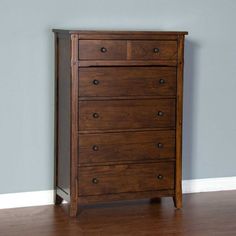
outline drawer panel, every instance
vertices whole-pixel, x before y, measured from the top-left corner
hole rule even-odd
[[[133,41],[129,41],[128,45],[129,49],[129,59],[135,60],[135,59],[139,60],[143,59],[148,60],[173,60],[177,59],[177,42],[175,41],[167,41],[149,40],[147,41],[135,40]]]
[[[158,160],[156,159],[164,158],[166,159],[175,157],[175,130],[170,130],[168,131],[155,131],[133,132],[112,133],[94,134],[85,134],[79,135],[79,164],[89,164],[106,162],[125,161]]]
[[[79,131],[88,130],[104,130],[109,129],[113,130],[120,129],[127,129],[148,128],[171,127],[175,126],[175,99],[160,99],[156,100],[149,99],[145,100],[136,100],[94,101],[79,101]]]
[[[79,170],[79,196],[99,195],[104,194],[118,193],[148,191],[159,190],[174,189],[174,162],[164,162],[162,163],[135,164],[123,165],[100,166],[98,167],[81,167]]]
[[[126,40],[80,40],[79,43],[79,59],[82,60],[126,60],[127,56],[127,44]]]
[[[117,68],[80,68],[79,72],[80,76],[79,85],[79,96],[94,96],[98,97],[111,96],[155,96],[176,95],[176,67],[128,67],[119,67]]]

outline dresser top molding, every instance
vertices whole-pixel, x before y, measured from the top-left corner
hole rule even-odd
[[[143,39],[147,38],[152,39],[159,39],[157,38],[163,39],[161,38],[177,39],[179,35],[180,36],[183,35],[188,35],[188,32],[184,31],[110,31],[106,31],[100,30],[102,31],[96,30],[98,31],[92,30],[72,30],[56,29],[51,30],[55,33],[60,34],[74,34],[78,35],[78,39],[117,39],[121,38],[132,39]]]

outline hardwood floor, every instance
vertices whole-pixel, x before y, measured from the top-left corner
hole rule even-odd
[[[218,192],[194,194],[185,194],[183,200],[183,210],[174,210],[173,205],[172,198],[167,198],[157,201],[151,202],[147,200],[135,201],[119,202],[108,204],[93,205],[83,207],[78,218],[69,218],[67,214],[67,205],[61,206],[47,206],[0,210],[0,236],[83,236],[106,236],[121,235],[119,236],[132,235],[137,236],[160,235],[211,236],[219,235],[230,236],[236,236],[236,191],[227,191],[223,192]]]

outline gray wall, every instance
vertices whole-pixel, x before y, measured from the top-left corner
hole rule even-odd
[[[112,29],[167,30],[187,30],[190,34],[187,38],[186,47],[184,127],[184,155],[183,162],[185,179],[232,176],[236,176],[236,111],[235,107],[236,95],[236,26],[236,0],[177,0],[121,0],[117,1],[107,0],[63,0],[43,0],[39,1],[25,0],[0,0],[0,110],[0,193],[15,192],[52,189],[53,177],[53,38],[51,28]]]

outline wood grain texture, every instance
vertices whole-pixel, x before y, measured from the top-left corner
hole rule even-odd
[[[79,43],[79,59],[82,60],[119,60],[126,59],[127,51],[127,44],[125,40],[115,40],[117,41],[109,40],[80,40]]]
[[[152,128],[140,128],[132,129],[134,128],[130,129],[119,129],[113,130],[115,129],[98,130],[83,130],[83,131],[81,130],[77,133],[82,134],[96,134],[107,133],[122,132],[126,133],[127,132],[137,132],[141,131],[139,132],[150,131],[159,131],[168,130],[172,129],[170,130],[175,130],[175,127],[170,127],[172,128],[166,127],[156,127]]]
[[[176,41],[170,41],[150,40],[147,41],[143,40],[133,40],[127,42],[128,44],[127,49],[128,47],[128,59],[131,60],[140,60],[138,59],[145,60],[173,60],[177,58],[177,45]]]
[[[144,128],[166,127],[170,128],[175,126],[175,99],[161,99],[159,100],[139,100],[105,101],[80,101],[79,104],[80,115],[79,116],[79,128],[81,131],[86,130],[99,130],[114,129],[112,130],[121,129]]]
[[[152,191],[157,190],[166,190],[174,188],[174,162],[163,162],[161,163],[141,164],[111,165],[95,167],[81,167],[79,173],[79,187],[80,189],[79,196],[83,196],[96,195],[132,192]]]
[[[80,143],[79,144],[79,164],[90,164],[105,163],[123,161],[142,161],[147,160],[170,159],[175,159],[175,130],[171,130],[167,131],[159,131],[129,132],[113,133],[91,134],[84,134],[79,136]]]
[[[157,198],[166,197],[170,197],[174,196],[174,189],[169,189],[167,190],[154,190],[150,191],[134,192],[129,192],[114,194],[96,195],[84,196],[80,196],[79,199],[79,203],[80,205],[93,204],[104,203],[118,201],[124,201],[124,199],[128,200],[145,199],[150,199],[150,201],[151,201]]]
[[[182,130],[183,58],[184,36],[187,32],[124,32],[74,31],[54,30],[59,39],[56,55],[57,61],[56,79],[60,74],[56,88],[57,92],[56,113],[56,157],[56,183],[69,182],[68,192],[59,184],[56,189],[56,204],[60,204],[64,198],[70,202],[69,212],[71,216],[76,216],[82,204],[117,200],[134,199],[146,197],[156,197],[169,196],[173,197],[176,207],[180,208],[182,204],[181,178],[182,173],[181,166]],[[157,170],[165,174],[153,182],[153,175]],[[60,77],[65,79],[60,83]]]
[[[97,204],[92,206],[81,206],[82,210],[78,218],[68,218],[68,205],[58,206],[48,206],[32,207],[0,210],[0,222],[1,236],[24,236],[28,235],[41,236],[63,236],[67,235],[74,236],[156,236],[228,236],[236,236],[236,227],[235,220],[236,216],[235,205],[235,199],[236,191],[224,191],[220,192],[216,192],[193,194],[187,194],[183,196],[183,210],[174,210],[171,198],[164,198],[151,202],[147,200],[125,201],[115,202],[107,204]]]
[[[170,38],[177,39],[178,35],[188,35],[188,32],[184,31],[141,31],[135,30],[137,31],[133,31],[111,30],[84,30],[74,30],[68,29],[70,30],[64,29],[53,29],[53,32],[57,33],[66,34],[78,34],[80,40],[82,38],[88,39],[91,38],[102,37],[106,36],[110,39],[116,39],[116,37],[122,37],[122,39],[125,39],[131,37],[138,38],[140,37],[149,39],[153,37],[157,37]]]
[[[177,60],[148,60],[150,61],[143,60],[139,59],[141,60],[87,60],[79,61],[79,67],[83,67],[108,66],[176,66],[177,64]]]
[[[174,96],[176,93],[176,68],[172,67],[124,67],[98,68],[79,68],[80,75],[79,88],[79,96],[84,97],[111,97],[118,96],[116,97],[131,96]]]
[[[175,192],[174,203],[177,209],[178,208],[182,208],[182,130],[183,108],[183,77],[184,55],[184,36],[179,36],[178,45],[178,57],[177,78],[177,91],[176,112],[176,155],[175,186]]]
[[[71,113],[70,130],[71,140],[70,147],[71,151],[70,168],[71,176],[70,174],[71,190],[70,212],[70,216],[76,216],[78,212],[78,177],[78,167],[77,169],[78,161],[78,150],[77,152],[78,144],[78,133],[77,135],[78,129],[78,94],[78,35],[72,33],[71,38],[71,75],[70,82],[71,98],[70,103]]]

